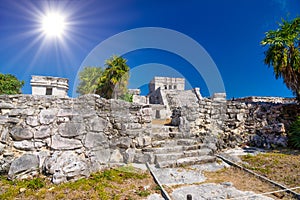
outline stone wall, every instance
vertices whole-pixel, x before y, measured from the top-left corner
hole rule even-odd
[[[234,147],[240,144],[247,144],[259,147],[268,148],[274,148],[280,146],[287,147],[287,131],[290,125],[300,114],[300,106],[295,101],[295,99],[269,97],[251,97],[226,101],[225,99],[225,95],[217,94],[211,98],[204,98],[199,101],[198,104],[186,104],[180,108],[180,115],[177,114],[177,119],[172,119],[175,123],[179,124],[179,128],[183,131],[199,137],[203,137],[206,140],[213,140],[210,142],[214,143],[216,138],[218,138],[217,144],[219,149],[230,147]]]
[[[0,96],[0,174],[9,174],[9,178],[25,178],[42,172],[51,175],[54,183],[58,183],[88,175],[103,168],[116,163],[138,162],[143,155],[141,149],[145,146],[149,145],[149,137],[151,130],[151,123],[152,109],[147,105],[131,104],[123,101],[103,99],[96,95],[88,95],[73,99],[50,96],[41,96],[21,95],[7,96]]]
[[[33,176],[40,173],[50,175],[54,184],[82,177],[109,166],[121,163],[151,163],[155,162],[152,150],[165,140],[172,140],[169,135],[177,135],[168,133],[171,127],[152,127],[152,119],[153,115],[151,105],[124,102],[120,100],[109,100],[103,99],[96,95],[87,95],[72,99],[64,97],[24,95],[1,95],[0,100],[0,174],[8,174],[9,178],[24,178]],[[300,106],[290,99],[270,98],[250,98],[227,100],[224,93],[216,94],[211,98],[197,98],[193,92],[183,91],[175,95],[168,95],[168,102],[181,101],[171,105],[173,110],[172,123],[179,127],[180,135],[185,139],[194,139],[203,143],[207,148],[215,150],[247,143],[262,147],[269,148],[287,145],[286,131],[291,123],[300,113]]]

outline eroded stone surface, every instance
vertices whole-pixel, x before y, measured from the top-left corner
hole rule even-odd
[[[183,187],[181,187],[173,191],[171,195],[174,200],[181,200],[186,199],[188,194],[192,195],[192,199],[195,200],[219,199],[241,198],[245,195],[246,199],[253,200],[272,200],[272,198],[267,197],[260,195],[258,195],[252,192],[244,191],[237,190],[237,189],[231,186],[228,186],[220,184],[208,183],[210,184],[195,185]]]
[[[39,160],[37,155],[29,154],[25,154],[20,157],[14,160],[11,164],[10,169],[9,167],[8,177],[11,179],[13,179],[22,174],[28,174],[34,171],[38,171],[39,167]]]
[[[58,184],[64,182],[71,179],[75,180],[80,178],[82,177],[86,177],[90,174],[89,167],[88,163],[87,163],[81,158],[73,152],[67,151],[61,153],[57,152],[56,152],[45,160],[44,164],[44,168],[47,174],[48,173],[49,173],[53,175],[52,182],[56,184]]]

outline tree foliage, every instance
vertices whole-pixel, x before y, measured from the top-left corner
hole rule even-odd
[[[286,85],[289,89],[293,91],[294,95],[296,95],[297,99],[300,100],[300,17],[299,17],[289,21],[282,20],[282,23],[279,24],[279,28],[276,30],[271,30],[267,32],[265,38],[261,41],[261,45],[269,47],[265,52],[265,57],[264,61],[269,67],[273,66],[276,79],[282,77]]]
[[[98,86],[99,80],[103,73],[103,69],[100,67],[85,67],[79,74],[79,79],[80,81],[77,87],[77,88],[76,92],[80,94],[81,95],[88,94],[94,94]]]
[[[289,129],[288,135],[288,139],[289,143],[291,146],[292,147],[300,149],[300,117],[298,117],[297,120],[292,123]]]
[[[127,60],[119,56],[114,56],[107,60],[106,61],[106,68],[103,73],[99,80],[98,86],[96,90],[96,94],[98,94],[102,97],[109,99],[114,98],[119,98],[123,96],[127,93],[127,88],[129,77],[129,67],[126,62],[127,62]]]
[[[24,81],[19,81],[14,75],[8,74],[1,74],[0,72],[0,95],[5,94],[20,94],[21,92],[21,88],[23,87],[24,83]]]

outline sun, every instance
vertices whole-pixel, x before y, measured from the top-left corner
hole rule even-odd
[[[66,29],[66,24],[65,17],[59,13],[50,13],[42,17],[42,27],[41,27],[44,34],[49,37],[61,37],[64,33]]]

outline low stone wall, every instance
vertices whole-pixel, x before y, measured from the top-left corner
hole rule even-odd
[[[120,163],[153,163],[155,159],[151,150],[164,140],[170,140],[168,131],[170,127],[163,127],[167,130],[162,133],[158,132],[152,133],[152,110],[151,105],[124,102],[120,100],[109,100],[103,99],[96,95],[89,95],[73,98],[46,96],[18,95],[1,95],[0,100],[0,174],[8,174],[10,179],[30,177],[40,173],[51,175],[53,183],[58,183],[88,175],[103,168]],[[172,123],[179,127],[180,133],[186,139],[195,139],[199,142],[203,142],[209,149],[215,150],[247,143],[261,147],[270,148],[278,146],[286,146],[287,142],[286,131],[292,122],[300,113],[300,106],[293,101],[276,99],[267,100],[261,97],[258,102],[257,98],[253,101],[249,98],[226,101],[225,94],[216,94],[211,98],[202,98],[196,101],[194,97],[186,97],[188,93],[184,93],[184,97],[177,98],[181,106],[173,111]]]
[[[172,121],[180,121],[179,126],[181,130],[200,137],[209,136],[204,139],[212,140],[212,144],[218,138],[218,148],[234,147],[239,144],[248,144],[259,147],[270,148],[281,146],[287,146],[287,138],[286,133],[290,125],[300,114],[300,106],[295,101],[295,99],[269,97],[251,97],[226,101],[225,96],[221,97],[217,95],[217,96],[210,98],[203,98],[196,104],[185,105],[180,108],[181,112],[179,119]]]
[[[145,105],[133,104],[117,100],[109,100],[103,99],[96,95],[88,95],[73,99],[47,96],[15,95],[13,96],[0,96],[0,174],[9,174],[9,178],[22,178],[34,175],[41,172],[52,175],[54,183],[58,183],[88,175],[103,168],[115,163],[139,162],[142,156],[141,149],[151,143],[150,135],[151,129],[152,110],[150,106]]]

